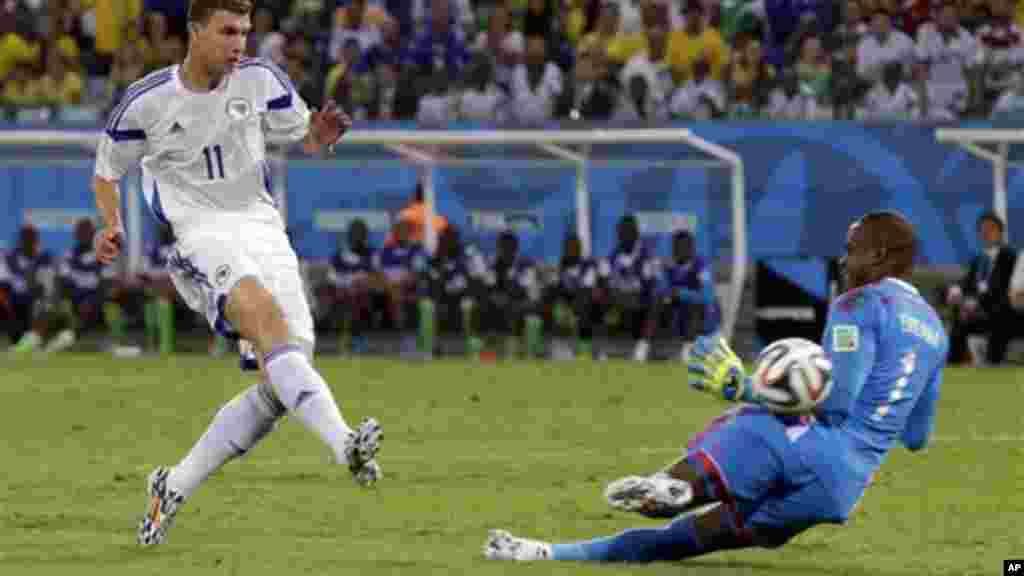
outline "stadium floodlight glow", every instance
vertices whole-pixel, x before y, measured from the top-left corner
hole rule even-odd
[[[335,152],[343,156],[345,146],[379,146],[408,162],[423,167],[429,173],[424,183],[424,194],[428,215],[426,221],[428,249],[434,247],[437,233],[432,229],[435,199],[431,173],[436,166],[460,163],[458,159],[438,154],[446,146],[528,146],[576,167],[576,227],[585,256],[591,252],[590,195],[587,176],[588,166],[595,161],[589,151],[594,145],[667,144],[684,145],[700,151],[714,160],[690,160],[691,164],[722,166],[730,170],[730,190],[732,245],[730,277],[723,301],[723,334],[731,338],[737,321],[748,264],[746,213],[746,189],[743,161],[734,151],[700,138],[687,129],[664,128],[657,129],[479,130],[352,130],[341,139]],[[79,147],[90,151],[98,144],[100,131],[12,130],[0,132],[0,147]],[[141,268],[143,210],[139,201],[140,185],[138,178],[127,178],[123,184],[125,193],[128,271],[137,271]],[[282,153],[267,151],[271,170],[283,171],[286,160]],[[283,178],[273,178],[273,194],[280,200],[285,194]],[[674,163],[685,164],[685,159]]]
[[[956,144],[971,154],[992,164],[993,174],[993,210],[1008,226],[1008,169],[1010,165],[1009,156],[1010,143],[1024,143],[1024,129],[1016,128],[995,129],[939,128],[935,133],[938,142]],[[984,147],[983,144],[996,144],[995,150]]]

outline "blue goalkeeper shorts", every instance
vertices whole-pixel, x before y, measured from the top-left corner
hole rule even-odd
[[[840,433],[809,418],[776,415],[763,408],[745,406],[730,411],[715,420],[688,444],[687,462],[703,476],[706,490],[730,510],[734,529],[754,539],[756,545],[779,546],[813,525],[825,523],[841,524],[847,520],[870,481],[870,472],[857,465]]]

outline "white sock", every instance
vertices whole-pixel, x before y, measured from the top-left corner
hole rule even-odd
[[[170,471],[167,482],[169,487],[187,498],[202,482],[228,462],[246,453],[274,428],[275,423],[284,413],[284,409],[274,396],[268,384],[264,382],[249,388],[234,398],[219,410],[207,430],[183,460]]]
[[[332,450],[338,463],[346,462],[345,451],[352,431],[343,418],[330,390],[324,380],[313,368],[299,346],[289,345],[278,348],[266,355],[264,365],[273,389],[290,414],[299,419],[305,427],[318,435]]]

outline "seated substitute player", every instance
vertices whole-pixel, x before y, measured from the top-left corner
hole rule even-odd
[[[38,315],[30,332],[26,334],[16,348],[18,352],[35,350],[45,342],[44,352],[60,352],[72,347],[81,333],[103,325],[105,316],[108,326],[114,327],[120,318],[120,307],[109,300],[115,270],[99,260],[93,248],[96,227],[90,219],[85,218],[77,221],[74,228],[75,244],[58,263],[56,275],[55,306],[47,306],[44,312]]]
[[[599,320],[595,303],[598,275],[598,263],[593,259],[583,257],[582,244],[578,236],[572,234],[565,239],[556,282],[548,287],[548,295],[546,301],[552,305],[551,314],[555,331],[562,337],[554,339],[553,348],[553,356],[557,359],[570,359],[573,355],[590,356],[592,352],[593,332],[594,323]],[[565,336],[576,342],[576,348],[574,352],[563,339]]]
[[[341,327],[340,332],[343,352],[364,353],[367,347],[366,332],[370,327],[373,315],[373,305],[372,298],[375,285],[374,264],[376,252],[369,243],[369,230],[364,220],[356,218],[350,223],[347,232],[347,245],[337,251],[331,259],[326,282],[319,287],[318,294],[319,307],[330,319],[340,313]]]
[[[479,285],[483,312],[482,324],[487,327],[488,332],[506,335],[505,356],[511,358],[518,356],[520,339],[525,335],[527,353],[534,357],[542,355],[542,323],[537,311],[540,290],[537,269],[533,261],[519,255],[519,240],[514,231],[504,231],[498,237],[496,254],[488,262],[483,281]]]
[[[37,229],[27,224],[20,229],[17,243],[14,251],[0,255],[0,317],[4,324],[12,346],[12,351],[25,351],[39,345],[38,333],[32,337],[37,310],[48,300],[54,288],[55,268],[54,261],[50,254],[42,248]]]
[[[142,301],[143,321],[146,338],[146,348],[165,354],[173,352],[174,342],[176,292],[168,268],[170,260],[174,252],[174,237],[169,227],[161,226],[157,229],[157,239],[145,248],[142,269],[131,282],[121,287],[129,293],[126,299]]]
[[[655,260],[650,256],[640,237],[638,224],[634,215],[625,215],[617,225],[618,244],[607,261],[601,261],[599,268],[599,277],[604,290],[603,309],[619,319],[629,328],[636,343],[633,357],[635,361],[646,362],[649,354],[650,344],[656,325],[656,301],[655,294],[657,269]]]
[[[137,534],[140,545],[162,543],[182,503],[215,471],[254,447],[287,412],[328,445],[336,461],[346,464],[359,484],[373,483],[381,473],[374,458],[380,442],[380,424],[369,418],[354,431],[345,422],[329,387],[312,365],[314,342],[313,323],[296,256],[269,188],[265,141],[269,137],[302,142],[304,151],[314,155],[335,145],[351,121],[331,102],[312,114],[282,70],[266,60],[243,58],[253,4],[248,0],[190,0],[188,12],[189,48],[184,63],[155,71],[132,85],[112,113],[98,147],[94,183],[97,206],[105,224],[95,240],[100,262],[109,263],[119,256],[124,239],[118,180],[139,163],[146,178],[145,197],[157,220],[171,228],[176,240],[171,265],[173,282],[187,305],[205,316],[214,330],[232,338],[240,337],[256,348],[263,379],[223,406],[190,452],[175,467],[158,467],[147,479],[147,505]]]
[[[740,361],[720,336],[700,337],[694,347],[689,371],[692,386],[728,400],[752,404],[726,413],[689,444],[687,456],[653,476],[624,478],[609,485],[606,495],[614,506],[653,517],[669,517],[691,510],[665,527],[629,530],[612,537],[565,544],[552,544],[514,537],[504,531],[493,531],[484,551],[489,558],[513,560],[576,560],[606,562],[646,562],[680,560],[720,550],[750,547],[777,548],[814,525],[846,522],[890,449],[899,441],[914,452],[925,448],[931,432],[949,342],[937,313],[906,280],[913,266],[916,244],[912,225],[899,214],[874,211],[852,225],[848,233],[845,272],[849,289],[831,305],[823,345],[833,365],[833,391],[810,415],[783,416],[773,411],[769,400],[758,395]]]
[[[384,247],[375,253],[374,271],[378,275],[377,288],[384,296],[386,310],[393,327],[403,335],[407,329],[410,312],[415,315],[418,295],[419,276],[426,271],[428,257],[420,244],[413,243],[410,236],[414,226],[410,221],[400,219],[394,223],[391,237]],[[422,345],[422,330],[423,322],[420,322],[421,334],[417,346]],[[403,347],[409,349],[413,347],[410,341],[409,345],[403,343]]]
[[[475,334],[474,315],[477,304],[473,296],[479,293],[478,286],[484,270],[483,259],[474,247],[464,245],[457,227],[450,225],[439,235],[436,253],[429,263],[423,279],[420,320],[425,323],[423,349],[431,353],[437,353],[434,330],[435,326],[446,331],[462,332],[466,340],[466,348],[470,354],[478,354],[482,348],[482,342]]]
[[[714,291],[714,286],[710,266],[702,257],[696,254],[695,239],[690,231],[680,230],[673,235],[673,258],[662,271],[662,279],[663,285],[661,291],[662,303],[670,309],[673,334],[683,340],[679,358],[685,362],[688,349],[697,336],[708,335],[718,330],[721,322],[721,314]]]

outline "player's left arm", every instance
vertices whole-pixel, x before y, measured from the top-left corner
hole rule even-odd
[[[309,154],[319,154],[323,149],[332,147],[351,126],[351,120],[337,105],[333,100],[328,100],[322,110],[311,110],[295,88],[287,74],[270,61],[264,60],[256,67],[265,74],[266,90],[266,101],[265,130],[271,135],[294,142],[301,141],[305,152]]]

